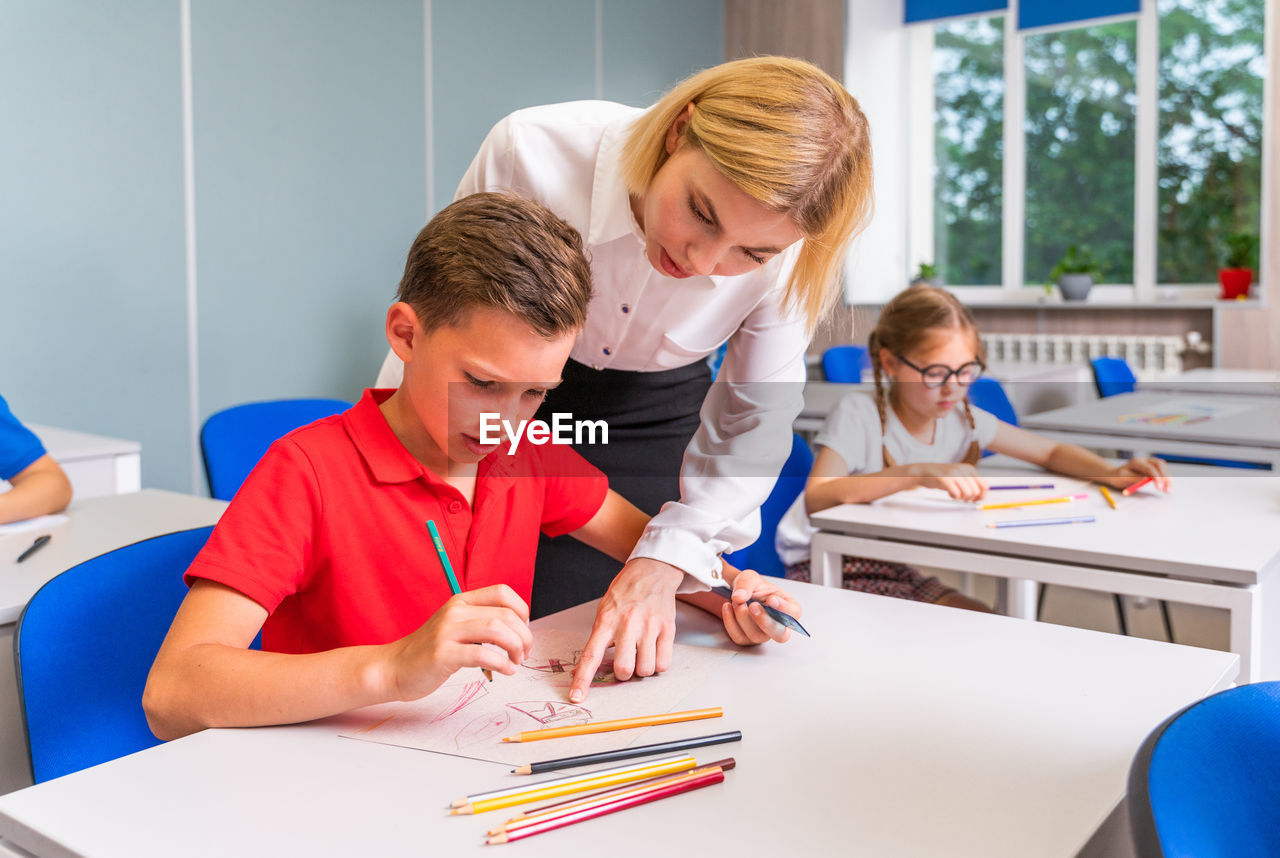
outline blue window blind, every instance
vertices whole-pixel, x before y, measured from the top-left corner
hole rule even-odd
[[[1020,0],[1018,8],[1018,29],[1026,29],[1077,22],[1083,22],[1090,19],[1138,13],[1141,7],[1141,0],[1076,0],[1070,3],[1064,3],[1059,0]]]
[[[1005,11],[1008,6],[1007,0],[905,0],[905,23],[914,23],[952,17]]]

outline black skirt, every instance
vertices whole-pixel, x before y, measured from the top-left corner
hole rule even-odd
[[[580,445],[574,449],[607,475],[611,488],[651,516],[657,513],[664,503],[680,498],[679,477],[684,451],[700,423],[699,411],[711,384],[711,374],[705,360],[672,370],[649,372],[597,370],[571,360],[564,367],[563,383],[549,393],[536,417],[550,423],[555,412],[572,414],[572,420],[606,420],[609,433],[608,444]],[[567,535],[553,539],[543,536],[540,540],[533,583],[531,613],[535,618],[601,597],[623,564]]]

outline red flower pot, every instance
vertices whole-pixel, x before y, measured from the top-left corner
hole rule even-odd
[[[1233,300],[1237,298],[1247,296],[1254,272],[1249,268],[1219,269],[1219,279],[1221,287],[1221,298],[1225,300]]]

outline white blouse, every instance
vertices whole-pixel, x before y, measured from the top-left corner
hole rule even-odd
[[[579,230],[587,247],[595,286],[587,322],[571,353],[573,360],[600,370],[653,371],[675,369],[703,359],[728,339],[727,355],[700,411],[701,423],[686,451],[680,477],[681,499],[666,503],[650,523],[631,556],[656,558],[681,568],[699,584],[687,580],[681,591],[721,584],[719,554],[750,545],[760,533],[759,512],[791,448],[791,424],[803,405],[804,355],[808,342],[802,317],[783,308],[784,287],[799,252],[799,242],[747,275],[670,278],[656,271],[647,260],[643,233],[634,219],[620,169],[620,155],[628,127],[644,111],[610,102],[581,101],[523,109],[507,116],[490,131],[461,182],[455,198],[486,190],[507,190],[541,202]],[[398,386],[403,365],[390,353],[378,378],[378,387]]]

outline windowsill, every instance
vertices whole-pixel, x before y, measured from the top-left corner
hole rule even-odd
[[[1244,300],[1223,300],[1218,297],[1218,285],[1159,286],[1153,297],[1135,298],[1135,287],[1119,285],[1096,285],[1084,301],[1066,301],[1056,288],[1048,295],[1042,286],[1034,285],[1012,291],[998,286],[946,287],[968,307],[990,309],[1078,310],[1083,311],[1137,309],[1149,310],[1212,309],[1223,308],[1256,309],[1265,307],[1261,284],[1255,282],[1250,288],[1251,296]],[[859,302],[855,306],[882,306],[878,303]]]

